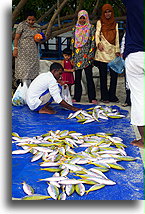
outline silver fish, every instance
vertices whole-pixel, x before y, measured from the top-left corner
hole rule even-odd
[[[23,184],[23,188],[24,192],[28,195],[30,195],[34,194],[34,189],[24,181],[22,184]]]
[[[73,179],[64,179],[66,180],[62,180],[58,182],[59,184],[66,185],[72,184],[76,185],[77,184],[82,183],[84,182],[79,180]]]
[[[56,185],[49,184],[48,188],[47,189],[49,194],[53,199],[57,200],[57,199],[59,195],[59,191],[58,187],[54,186]]]
[[[39,152],[37,153],[32,157],[31,162],[37,161],[38,160],[43,156],[43,152]]]
[[[16,150],[12,151],[12,154],[25,154],[29,152],[30,152],[31,148],[24,150]]]

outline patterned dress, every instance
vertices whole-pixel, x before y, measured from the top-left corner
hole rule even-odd
[[[75,27],[71,30],[73,30],[73,35],[71,40],[72,52],[72,56],[74,63],[74,68],[75,70],[82,69],[83,69],[89,66],[92,62],[92,61],[94,58],[96,46],[95,41],[95,30],[94,25],[91,25],[90,31],[90,35],[87,42],[86,43],[86,44],[81,47],[77,48],[74,47],[75,39]]]
[[[40,68],[38,54],[38,48],[36,43],[34,40],[34,35],[41,32],[40,26],[37,24],[35,24],[33,25],[34,29],[30,28],[26,21],[24,21],[20,23],[17,28],[16,31],[17,34],[21,34],[21,36],[18,42],[18,55],[15,59],[15,78],[18,79],[28,79],[32,80],[37,76],[38,76]]]

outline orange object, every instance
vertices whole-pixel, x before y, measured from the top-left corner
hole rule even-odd
[[[35,41],[43,39],[43,36],[40,34],[36,34],[35,33],[34,38]]]

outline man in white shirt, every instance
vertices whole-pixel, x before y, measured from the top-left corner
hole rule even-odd
[[[57,63],[53,63],[50,67],[50,72],[40,74],[33,80],[29,87],[27,91],[26,100],[27,104],[31,110],[36,111],[40,112],[39,113],[53,114],[56,112],[49,107],[49,104],[53,101],[54,101],[59,104],[63,107],[69,109],[73,111],[75,111],[79,110],[79,109],[70,105],[62,99],[60,89],[58,83],[58,82],[61,78],[62,72],[63,72],[63,68],[61,64]]]

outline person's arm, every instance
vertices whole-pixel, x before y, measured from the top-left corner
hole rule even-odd
[[[71,45],[72,53],[72,59],[74,62],[74,54],[75,56],[74,52],[75,54],[75,49],[74,45],[75,41],[75,28],[73,28],[72,31]]]
[[[16,57],[18,56],[18,42],[21,36],[21,34],[16,33],[14,41],[14,45],[13,56]]]
[[[95,35],[95,27],[93,26],[91,27],[90,36],[90,47],[88,55],[88,60],[93,60],[94,58],[95,50],[96,50]]]
[[[126,33],[124,33],[121,43],[120,49],[121,55],[121,57],[123,57],[123,53],[125,48],[125,37]]]
[[[70,110],[75,111],[79,110],[79,108],[74,107],[65,102],[62,98],[60,94],[60,90],[59,89],[58,84],[55,79],[55,78],[52,77],[49,82],[49,88],[50,94],[53,98],[55,102],[59,104],[65,108],[70,109]]]
[[[115,55],[118,56],[120,56],[120,52],[119,39],[119,35],[118,24],[116,24],[116,40],[115,41],[116,51]]]
[[[105,50],[104,49],[102,44],[101,43],[101,34],[100,36],[101,32],[101,21],[99,20],[97,21],[96,30],[95,37],[96,47],[101,51]]]
[[[78,108],[71,105],[66,102],[67,101],[62,100],[59,104],[63,107],[73,111],[77,111],[81,109],[82,108]]]
[[[14,42],[14,47],[13,56],[16,57],[18,56],[18,43],[21,36],[24,30],[23,27],[24,25],[22,21],[20,24],[19,23],[16,29],[16,32]]]

